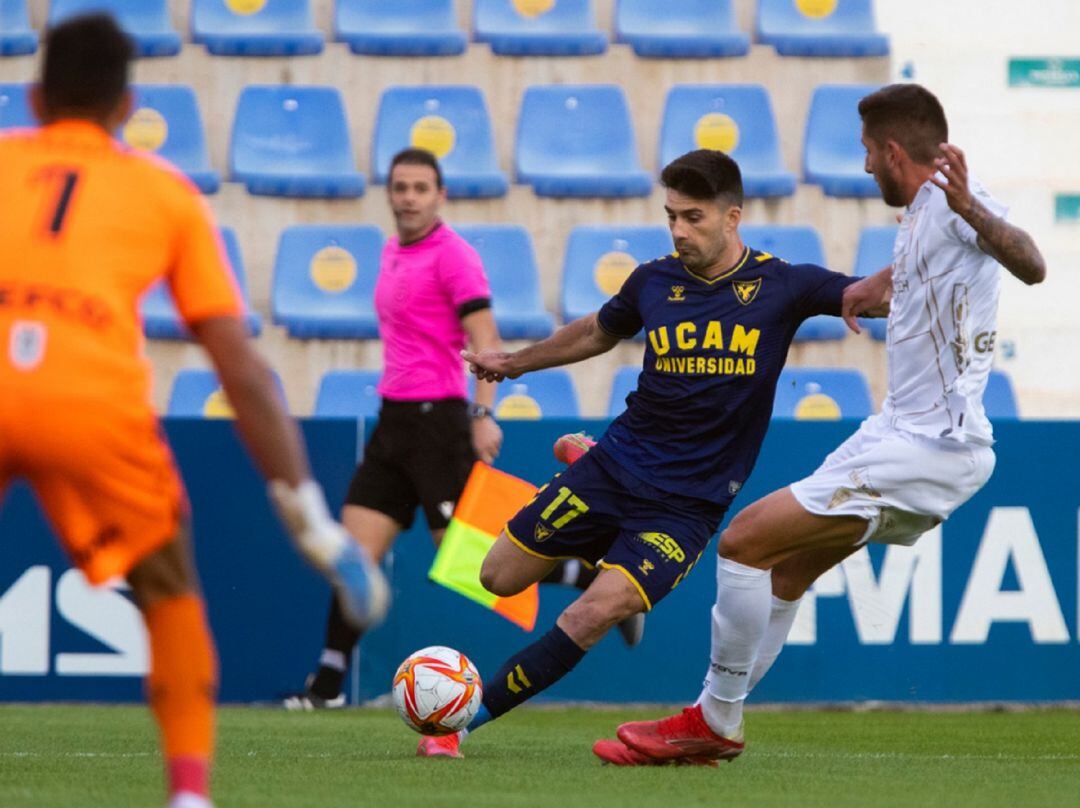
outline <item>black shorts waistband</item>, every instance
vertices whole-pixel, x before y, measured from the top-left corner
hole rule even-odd
[[[436,399],[425,401],[405,401],[383,398],[380,414],[391,415],[425,415],[440,412],[452,412],[466,409],[467,404],[466,400],[462,398],[452,398]]]

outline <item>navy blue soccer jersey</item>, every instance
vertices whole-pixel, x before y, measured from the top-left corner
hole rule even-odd
[[[627,399],[628,407],[612,424],[598,444],[601,463],[613,474],[627,473],[662,490],[728,506],[754,467],[771,416],[776,385],[795,331],[806,318],[820,314],[840,315],[843,289],[858,279],[808,264],[794,265],[748,247],[735,267],[710,281],[693,273],[674,255],[642,264],[627,278],[619,293],[603,306],[597,315],[600,328],[614,336],[629,338],[645,328],[646,350],[636,389]]]

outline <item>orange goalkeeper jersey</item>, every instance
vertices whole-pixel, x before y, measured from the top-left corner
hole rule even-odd
[[[153,282],[165,277],[182,316],[188,323],[212,316],[241,316],[243,305],[207,204],[187,179],[163,162],[116,143],[100,126],[68,119],[37,130],[18,130],[0,135],[0,396],[26,394],[37,400],[74,399],[86,403],[150,409],[150,367],[145,355],[137,304]]]

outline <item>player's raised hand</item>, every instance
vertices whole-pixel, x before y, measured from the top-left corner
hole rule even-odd
[[[462,350],[461,355],[469,365],[469,371],[482,381],[499,382],[507,378],[516,378],[521,375],[520,371],[514,371],[511,361],[513,354],[500,351],[486,350],[476,353],[466,350]]]
[[[943,155],[935,159],[935,167],[947,180],[943,182],[935,175],[929,180],[945,192],[948,204],[951,209],[962,216],[966,214],[973,204],[973,197],[968,186],[968,173],[965,156],[960,148],[951,144],[944,143],[939,145]]]
[[[857,318],[861,316],[880,317],[888,314],[891,291],[891,266],[844,288],[842,299],[841,316],[851,331],[857,334],[862,333]]]

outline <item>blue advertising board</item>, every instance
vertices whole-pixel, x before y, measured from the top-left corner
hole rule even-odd
[[[754,694],[754,701],[1051,701],[1080,699],[1078,627],[1078,518],[1080,498],[1067,462],[1080,451],[1080,422],[1003,422],[996,427],[998,464],[990,483],[941,527],[924,536],[914,548],[874,547],[858,552],[820,580],[805,598],[785,652]],[[192,499],[197,557],[221,660],[223,701],[268,701],[301,684],[320,653],[329,590],[317,575],[302,564],[268,508],[263,486],[227,422],[175,420],[165,422]],[[26,489],[17,485],[0,508],[0,700],[138,700],[147,652],[138,614],[122,590],[91,590],[67,565]],[[352,700],[384,694],[399,660],[430,643],[452,645],[472,656],[482,672],[494,670],[510,652],[535,639],[493,613],[426,580],[434,549],[422,519],[398,540],[388,564],[396,600],[387,622],[363,640]],[[605,638],[566,679],[543,696],[563,700],[683,702],[695,698],[708,662],[709,610],[714,598],[713,562],[707,554],[694,572],[648,617],[644,643],[627,650],[615,635]],[[858,425],[852,421],[821,423],[776,421],[772,425],[757,467],[733,509],[808,473]],[[550,449],[556,436],[582,427],[598,434],[605,422],[548,420],[504,423],[506,442],[497,466],[539,484],[559,468]],[[343,499],[358,450],[357,424],[349,420],[305,422],[314,469],[335,508]],[[577,592],[560,586],[544,586],[537,632],[546,630]]]

